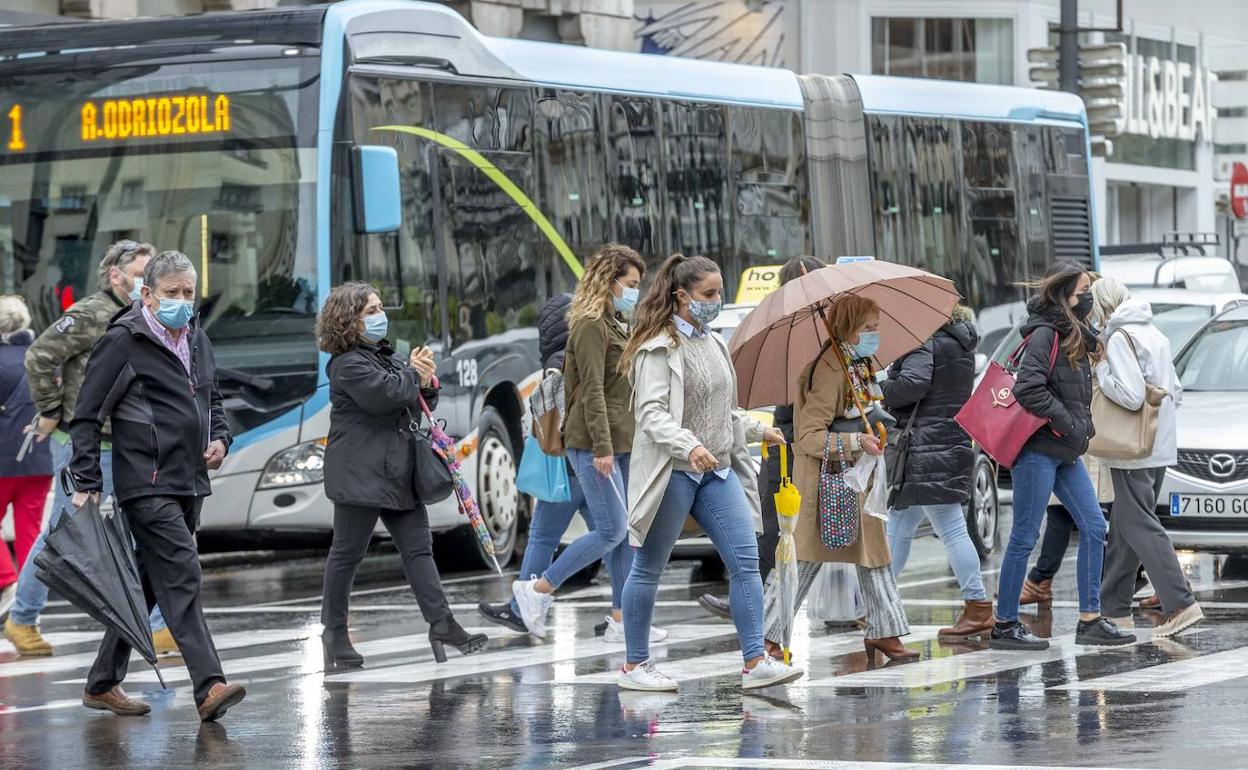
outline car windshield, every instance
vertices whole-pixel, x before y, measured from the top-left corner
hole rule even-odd
[[[1177,351],[1213,316],[1213,307],[1208,305],[1179,304],[1151,302],[1153,314],[1153,323],[1170,341],[1172,350]]]
[[[1248,392],[1248,320],[1228,320],[1213,323],[1203,329],[1175,364],[1183,389],[1190,391],[1219,391]]]

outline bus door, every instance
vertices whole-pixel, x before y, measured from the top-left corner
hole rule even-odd
[[[434,222],[439,263],[439,294],[445,352],[439,363],[439,379],[442,385],[439,415],[446,418],[451,434],[462,437],[480,426],[483,401],[497,385],[509,383],[517,386],[540,368],[536,314],[547,297],[547,268],[553,250],[541,240],[543,236],[522,203],[537,195],[532,155],[520,152],[478,151],[467,153],[437,147],[430,168],[434,170]],[[506,426],[518,436],[519,424]],[[502,418],[509,417],[505,408],[498,409]]]

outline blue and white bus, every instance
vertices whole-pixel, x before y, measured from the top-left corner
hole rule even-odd
[[[796,254],[870,254],[949,275],[983,318],[1006,314],[1021,297],[1012,284],[1060,256],[1096,264],[1085,117],[1077,97],[1027,89],[864,76],[800,77],[789,71],[483,37],[444,5],[401,0],[350,0],[326,7],[22,28],[0,37],[0,292],[24,294],[41,329],[93,286],[93,267],[107,244],[125,236],[187,253],[199,266],[202,322],[213,339],[236,441],[203,514],[204,530],[327,530],[332,511],[320,484],[329,410],[324,365],[313,338],[313,316],[332,285],[351,278],[378,286],[399,348],[428,344],[440,352],[441,407],[504,561],[522,538],[527,506],[513,482],[525,430],[525,396],[538,377],[536,311],[549,296],[572,289],[586,257],[607,240],[628,243],[654,264],[673,251],[704,254],[720,262],[730,285],[750,265],[775,264]],[[449,502],[430,511],[434,529],[462,536],[463,521]],[[467,536],[462,553],[481,555]]]

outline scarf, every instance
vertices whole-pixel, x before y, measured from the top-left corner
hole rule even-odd
[[[858,405],[862,404],[868,413],[872,410],[873,406],[883,401],[883,393],[876,377],[878,370],[872,358],[855,358],[853,347],[842,343],[840,347],[842,362],[849,388],[846,393],[844,418],[858,418],[863,415]]]

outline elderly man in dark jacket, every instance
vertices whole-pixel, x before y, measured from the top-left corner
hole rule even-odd
[[[903,431],[893,434],[908,447],[901,456],[895,443],[890,463],[902,463],[900,484],[893,488],[887,530],[894,574],[899,576],[906,563],[914,534],[924,516],[930,521],[945,548],[950,563],[959,582],[965,604],[963,612],[953,626],[937,632],[943,638],[958,640],[990,633],[994,621],[980,570],[979,555],[969,537],[962,505],[970,498],[975,455],[970,439],[953,418],[971,396],[975,375],[974,355],[978,340],[969,309],[958,307],[951,322],[937,331],[925,344],[893,363],[883,384],[885,408],[896,416]]]
[[[192,680],[200,719],[212,722],[246,695],[241,685],[227,684],[200,605],[201,573],[194,535],[203,498],[212,493],[207,471],[221,466],[231,441],[217,385],[211,343],[193,319],[196,281],[194,266],[184,254],[168,250],[151,259],[145,270],[141,301],[116,315],[90,357],[70,428],[74,454],[69,466],[75,490],[72,503],[80,508],[90,496],[98,500],[104,484],[100,467],[101,431],[106,420],[111,422],[113,447],[113,478],[116,498],[137,543],[139,567],[149,608],[158,603],[178,644]],[[112,631],[107,633],[89,675],[82,702],[88,707],[129,716],[150,712],[150,705],[127,696],[119,686],[127,671],[131,647]]]

